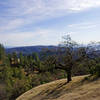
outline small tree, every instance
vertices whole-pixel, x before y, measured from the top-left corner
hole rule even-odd
[[[63,47],[65,49],[65,53],[62,55],[59,54],[59,57],[57,63],[57,68],[59,68],[65,70],[67,74],[67,82],[69,83],[72,79],[71,80],[71,75],[72,67],[74,66],[75,60],[75,54],[74,49],[77,45],[77,43],[73,41],[72,40],[70,36],[71,35],[67,35],[63,37],[64,41],[60,44],[60,47]]]
[[[5,49],[4,49],[3,45],[0,44],[0,61],[4,61],[6,57],[5,53]]]
[[[37,53],[34,53],[33,55],[34,61],[33,59],[34,70],[38,71],[40,73],[45,71],[46,70],[44,65],[43,64],[43,63],[40,59]]]
[[[24,57],[22,53],[19,54],[20,64],[22,66],[24,66]]]

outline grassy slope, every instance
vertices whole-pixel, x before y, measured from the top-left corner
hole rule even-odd
[[[95,81],[90,82],[86,81],[82,82],[82,80],[83,80],[85,76],[77,76],[79,77],[74,77],[72,82],[71,82],[67,84],[66,83],[66,79],[64,79],[58,80],[53,82],[38,86],[39,87],[36,87],[25,93],[15,100],[100,100],[100,81],[99,79]]]

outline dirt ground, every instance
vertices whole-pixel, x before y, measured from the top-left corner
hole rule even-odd
[[[90,82],[84,81],[84,77],[87,77],[85,76],[77,76],[79,77],[74,77],[72,82],[66,84],[66,79],[63,79],[59,80],[49,83],[42,85],[41,85],[30,90],[22,95],[15,100],[100,100],[100,79],[93,81]]]

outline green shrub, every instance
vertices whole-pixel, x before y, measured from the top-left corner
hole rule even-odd
[[[100,64],[96,64],[96,65],[91,67],[89,72],[91,73],[89,74],[96,75],[99,77],[100,77]]]

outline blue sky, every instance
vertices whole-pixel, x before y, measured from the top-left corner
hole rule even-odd
[[[100,0],[0,0],[0,43],[1,43],[5,46],[21,46],[40,45],[55,45],[59,44],[60,41],[62,41],[62,36],[66,34],[70,34],[73,40],[74,40],[77,42],[86,44],[87,43],[90,41],[99,41],[100,39]]]

